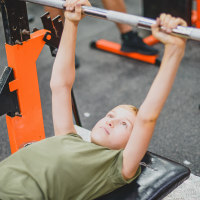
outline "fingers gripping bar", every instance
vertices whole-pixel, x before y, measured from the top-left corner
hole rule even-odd
[[[143,17],[135,16],[136,15],[127,14],[115,11],[97,8],[96,7],[82,6],[82,11],[85,15],[89,16],[103,19],[119,23],[129,24],[129,25],[144,29],[151,30],[151,25],[156,23],[156,21],[152,19]],[[200,29],[191,27],[187,27],[179,26],[177,28],[172,30],[172,34],[178,36],[183,37],[194,40],[200,41]],[[24,1],[34,3],[46,6],[48,6],[60,9],[65,9],[65,2],[61,0],[56,0],[58,1],[52,0],[21,0]]]

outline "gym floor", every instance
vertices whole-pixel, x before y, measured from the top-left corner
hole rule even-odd
[[[105,115],[107,111],[119,104],[132,104],[138,107],[141,105],[158,70],[158,68],[150,64],[91,49],[89,45],[91,41],[103,38],[111,41],[120,42],[120,37],[116,27],[112,22],[87,17],[79,24],[79,29],[76,54],[80,62],[80,67],[76,72],[76,79],[74,87],[74,92],[82,124],[84,128],[91,129],[98,120]],[[169,97],[158,121],[152,141],[148,150],[188,166],[191,170],[193,174],[200,176],[200,112],[199,108],[200,102],[200,42],[188,41],[185,56],[182,62],[172,91]],[[53,131],[51,109],[51,93],[49,84],[54,57],[52,58],[48,47],[45,46],[37,62],[37,66],[43,112],[44,122],[46,137],[53,136]],[[10,155],[10,151],[5,115],[0,118],[0,161]],[[30,23],[30,28],[36,27],[42,29],[42,24],[39,17],[44,13],[42,6],[28,4],[28,14],[35,16],[34,22]],[[1,14],[0,17],[0,75],[7,64],[4,45],[5,41]],[[142,15],[142,4],[140,0],[125,0],[129,13],[138,15]],[[155,46],[160,52],[160,57],[162,57],[163,51],[163,44],[156,44]],[[97,7],[102,7],[101,1],[96,2],[92,0],[93,5]],[[140,36],[145,36],[150,33],[139,30]]]

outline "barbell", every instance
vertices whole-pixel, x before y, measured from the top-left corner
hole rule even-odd
[[[148,30],[151,30],[151,25],[156,23],[156,20],[144,17],[123,13],[115,11],[98,8],[94,7],[86,6],[82,6],[82,11],[85,15],[102,19],[108,20],[114,22],[126,24],[136,27]],[[200,41],[200,29],[192,27],[189,27],[177,26],[177,28],[173,29],[171,34],[189,39]],[[34,3],[55,8],[61,9],[65,9],[65,1],[61,0],[20,0],[22,1]]]

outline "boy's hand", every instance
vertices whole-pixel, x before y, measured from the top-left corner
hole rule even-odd
[[[66,8],[65,15],[65,19],[67,19],[75,24],[79,25],[78,24],[79,22],[83,17],[83,16],[81,12],[81,6],[85,5],[86,6],[91,6],[90,2],[87,0],[66,0],[65,6]]]
[[[187,26],[187,24],[183,19],[179,18],[172,17],[171,15],[167,14],[161,14],[159,18],[157,18],[156,23],[157,24],[152,25],[152,32],[153,36],[159,40],[166,46],[173,46],[184,47],[186,42],[186,39],[184,38],[173,36],[169,34],[173,31],[171,30],[175,28],[179,25],[182,26]],[[162,28],[162,29],[160,28],[161,26]]]

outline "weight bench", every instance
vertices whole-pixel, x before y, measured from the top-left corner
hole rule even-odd
[[[187,179],[190,175],[190,170],[186,167],[178,163],[148,151],[145,155],[141,162],[141,167],[142,171],[139,177],[131,183],[120,188],[112,192],[95,200],[159,200],[165,197],[173,190]],[[90,141],[90,131],[77,126],[75,126],[78,133],[85,141]]]

